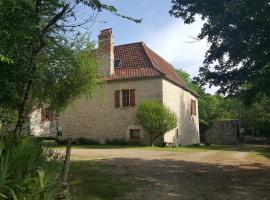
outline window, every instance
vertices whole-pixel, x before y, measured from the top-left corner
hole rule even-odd
[[[128,89],[126,90],[122,90],[121,93],[121,97],[120,95],[120,91],[115,91],[115,108],[119,108],[120,106],[120,98],[121,100],[121,106],[124,107],[134,107],[135,105],[135,89],[128,90]]]
[[[191,115],[197,116],[196,115],[196,109],[197,111],[196,101],[195,100],[191,100]]]
[[[121,67],[121,60],[117,59],[115,60],[114,61],[114,68],[118,68]]]
[[[122,90],[122,107],[129,107],[130,105],[130,91],[128,90]]]
[[[42,109],[41,114],[41,121],[46,121],[44,120],[50,121],[54,120],[54,113],[45,109]]]
[[[130,139],[140,139],[140,129],[130,129]]]

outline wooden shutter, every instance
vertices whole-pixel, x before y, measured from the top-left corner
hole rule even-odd
[[[195,100],[191,100],[191,115],[196,115],[196,101]]]
[[[133,107],[135,106],[135,89],[131,89],[133,90],[130,90],[130,106]]]
[[[196,107],[196,102],[197,101],[193,100],[194,104],[193,108],[194,106],[194,113],[195,117],[197,113],[196,110],[197,105]]]
[[[119,108],[120,106],[120,91],[115,91],[115,108]]]
[[[190,110],[190,114],[193,115],[193,100],[191,100]]]

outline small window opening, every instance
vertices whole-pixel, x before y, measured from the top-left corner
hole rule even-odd
[[[140,139],[140,129],[130,129],[130,138],[133,139]]]
[[[114,68],[118,68],[121,67],[121,60],[117,59],[115,60],[114,61]]]

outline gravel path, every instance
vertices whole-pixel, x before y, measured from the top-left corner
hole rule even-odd
[[[122,179],[127,181],[136,182],[138,186],[135,192],[127,195],[124,199],[137,200],[178,200],[185,199],[204,200],[235,199],[266,200],[270,199],[270,160],[256,157],[251,157],[248,152],[226,151],[218,151],[214,150],[202,152],[180,152],[158,151],[134,149],[73,149],[72,154],[74,159],[94,160],[98,159],[113,166],[112,172]]]

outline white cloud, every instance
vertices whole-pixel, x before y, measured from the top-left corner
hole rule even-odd
[[[198,75],[199,67],[202,65],[206,51],[208,48],[206,40],[197,41],[194,39],[200,32],[202,25],[202,21],[198,20],[194,23],[190,25],[186,25],[182,21],[178,19],[166,27],[162,27],[158,30],[153,31],[148,34],[145,40],[146,44],[161,56],[177,68],[181,68],[186,71],[193,77]],[[213,93],[216,91],[216,87],[206,88],[207,92]]]
[[[173,64],[177,67],[183,68],[190,73],[192,76],[197,75],[198,71],[198,67],[201,66],[204,58],[204,55],[207,49],[207,44],[206,40],[198,41],[194,39],[198,34],[202,25],[202,22],[197,22],[191,25],[184,25],[182,21],[179,20],[174,22],[166,27],[161,27],[161,30],[155,30],[153,33],[149,33],[148,37],[146,37],[146,43],[154,50],[160,55],[168,61]],[[193,69],[196,67],[196,70]]]

